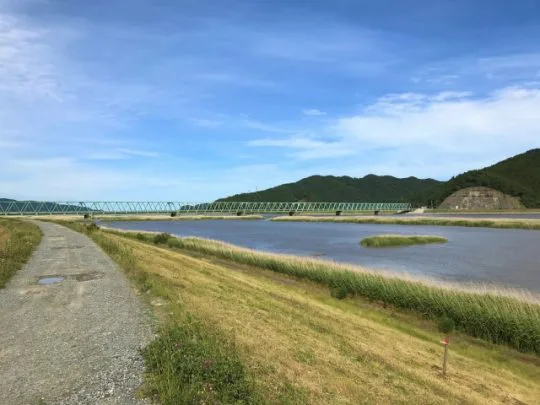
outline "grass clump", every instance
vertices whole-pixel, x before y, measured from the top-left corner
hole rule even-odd
[[[233,343],[214,333],[209,333],[205,326],[190,316],[183,324],[166,327],[159,335],[159,337],[142,350],[147,370],[152,376],[152,396],[164,405],[197,404],[251,404],[264,403],[256,391],[248,372],[247,368],[237,353]]]
[[[359,243],[365,247],[395,247],[417,245],[436,243],[445,243],[448,241],[446,238],[437,236],[417,235],[378,235],[365,238]]]
[[[0,288],[4,288],[7,282],[13,275],[17,271],[26,263],[35,249],[41,241],[42,233],[38,226],[29,222],[11,219],[0,219]]]
[[[422,282],[384,275],[380,273],[367,271],[361,268],[319,260],[259,252],[251,249],[236,247],[225,243],[195,238],[171,238],[168,242],[169,246],[202,253],[292,276],[301,279],[309,280],[329,287],[337,297],[346,295],[362,297],[399,308],[413,311],[428,319],[451,318],[455,323],[457,329],[465,333],[494,343],[507,345],[521,351],[540,353],[540,304],[536,301],[526,301],[493,292],[470,292]]]

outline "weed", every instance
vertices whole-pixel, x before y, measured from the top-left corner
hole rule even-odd
[[[246,367],[238,355],[234,344],[216,334],[209,332],[205,325],[190,316],[182,324],[170,326],[161,331],[158,338],[151,343],[142,352],[146,362],[147,371],[154,376],[152,391],[153,395],[162,404],[212,404],[223,403],[254,404],[264,402],[256,393],[255,388]]]

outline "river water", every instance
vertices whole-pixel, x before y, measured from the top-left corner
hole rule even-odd
[[[427,276],[439,279],[463,282],[475,282],[528,289],[540,293],[540,231],[482,228],[364,224],[281,222],[274,222],[263,220],[205,220],[201,221],[166,221],[102,222],[107,226],[119,229],[166,232],[180,236],[194,236],[220,240],[237,245],[267,251],[322,258],[374,268]],[[448,239],[448,243],[442,244],[393,248],[365,248],[359,245],[360,239],[377,234],[404,234],[439,235]]]

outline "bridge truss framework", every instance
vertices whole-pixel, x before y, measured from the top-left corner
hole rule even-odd
[[[406,211],[411,209],[411,205],[407,203],[372,203],[350,202],[224,202],[202,203],[171,202],[155,201],[88,201],[76,202],[72,201],[54,202],[24,201],[0,201],[0,215],[82,215],[86,214],[97,215],[161,214],[174,213],[181,214],[230,213],[240,213],[244,214],[255,213],[322,213],[376,211]]]

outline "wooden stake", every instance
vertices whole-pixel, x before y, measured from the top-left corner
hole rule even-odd
[[[444,348],[443,367],[443,376],[446,377],[447,372],[447,368],[448,350],[448,345],[449,337],[447,337],[444,342]]]

